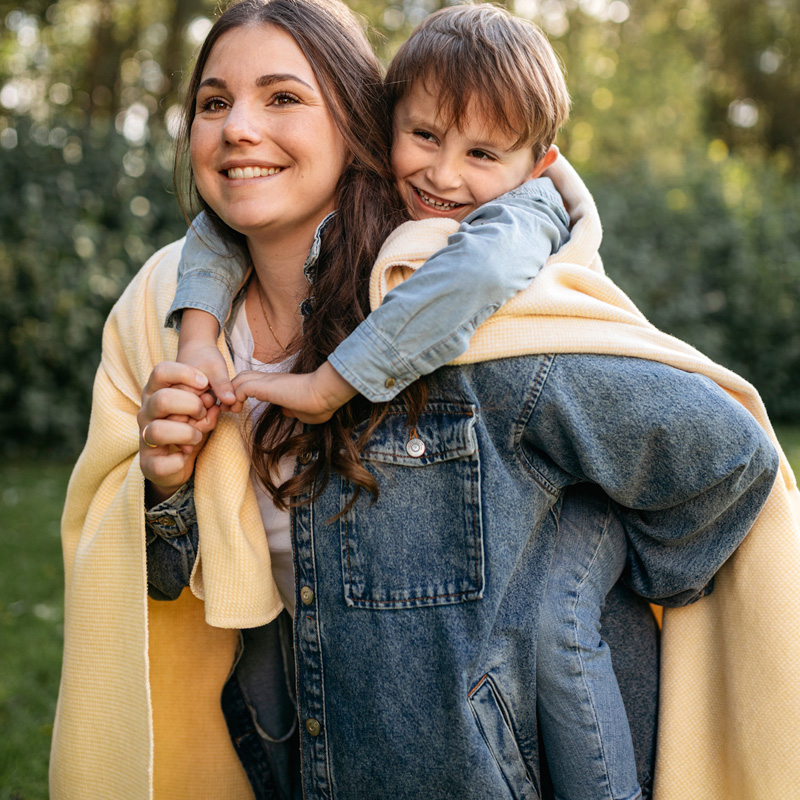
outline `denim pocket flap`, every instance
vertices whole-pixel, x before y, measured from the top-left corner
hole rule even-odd
[[[477,450],[477,439],[475,431],[476,411],[474,406],[449,403],[429,403],[413,427],[408,424],[407,411],[403,408],[391,409],[364,449],[363,457],[369,461],[415,467],[423,467],[440,462],[474,455]]]

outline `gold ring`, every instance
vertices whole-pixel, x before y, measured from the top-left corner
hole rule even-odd
[[[142,440],[149,448],[154,448],[159,446],[150,442],[147,438],[147,431],[149,427],[149,423],[142,431]]]

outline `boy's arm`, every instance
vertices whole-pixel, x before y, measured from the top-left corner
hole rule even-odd
[[[343,379],[374,403],[390,400],[421,375],[429,373],[450,362],[466,351],[476,327],[519,291],[527,287],[552,253],[558,250],[569,238],[569,219],[560,197],[549,179],[540,178],[531,181],[476,210],[463,221],[458,231],[449,238],[447,246],[433,255],[408,279],[388,293],[383,302],[329,357],[329,362]]]
[[[234,250],[218,236],[203,211],[197,216],[188,230],[182,251],[178,271],[178,283],[175,297],[167,315],[165,326],[180,329],[182,311],[191,308],[201,310],[213,315],[222,329],[229,314],[233,298],[243,284],[250,267],[248,259],[244,254]]]
[[[250,266],[244,255],[233,250],[217,234],[203,211],[190,226],[182,251],[178,271],[178,283],[175,297],[164,325],[177,328],[180,333],[177,360],[199,369],[206,375],[215,394],[226,409],[235,405],[235,398],[224,359],[217,349],[217,338],[230,312],[233,298],[245,279]]]

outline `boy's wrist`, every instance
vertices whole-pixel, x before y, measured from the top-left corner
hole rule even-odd
[[[344,405],[358,393],[356,389],[342,377],[327,360],[312,375],[312,380],[315,392],[326,401],[334,411]]]

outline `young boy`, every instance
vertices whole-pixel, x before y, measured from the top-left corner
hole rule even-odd
[[[195,222],[184,247],[178,289],[168,322],[183,310],[178,359],[205,371],[220,402],[236,411],[247,397],[282,405],[286,413],[308,423],[323,422],[359,391],[374,402],[389,400],[419,376],[445,365],[465,351],[475,327],[532,280],[549,256],[567,241],[569,218],[551,181],[540,176],[558,157],[552,142],[568,114],[569,98],[558,60],[546,38],[532,25],[492,6],[454,6],[435,13],[422,23],[398,52],[386,76],[393,114],[392,168],[412,219],[449,218],[462,223],[447,245],[401,285],[311,375],[242,371],[231,384],[215,340],[230,311],[234,290],[242,286],[250,266],[227,254],[202,215]],[[577,497],[563,504],[560,523],[568,532],[557,549],[543,617],[537,684],[551,694],[540,706],[544,743],[558,798],[634,798],[640,795],[627,720],[606,649],[600,644],[591,668],[562,680],[577,662],[560,658],[566,624],[553,619],[564,616],[572,573],[589,571],[580,558],[601,551],[595,535],[591,534],[593,509]],[[626,551],[625,538],[619,526],[602,534],[603,558],[586,560],[603,562],[603,573],[590,572],[597,593],[582,599],[596,627],[606,594],[621,573]],[[508,90],[501,96],[481,84],[481,76],[500,74]],[[323,221],[309,259],[315,258]],[[463,81],[465,62],[473,82]]]

